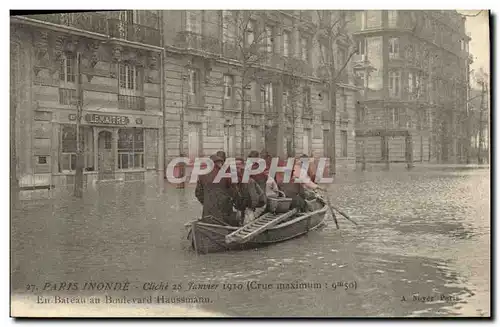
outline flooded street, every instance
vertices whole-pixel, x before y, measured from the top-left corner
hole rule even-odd
[[[147,186],[142,183],[107,183],[87,192],[80,201],[69,198],[21,203],[11,217],[11,250],[12,288],[17,293],[24,293],[27,284],[43,284],[48,281],[129,281],[137,286],[149,282],[176,284],[182,283],[183,290],[168,292],[210,297],[211,303],[197,305],[205,310],[239,316],[434,316],[490,316],[490,170],[436,171],[416,171],[396,173],[382,172],[353,173],[330,186],[330,195],[336,205],[358,222],[359,227],[338,216],[340,229],[329,218],[326,226],[303,237],[256,250],[198,255],[188,247],[184,225],[201,214],[201,207],[194,197],[194,188],[179,190],[165,183]],[[302,282],[319,284],[322,288],[246,290],[247,281],[269,284]],[[243,290],[187,290],[189,281],[197,283],[244,284]],[[144,296],[144,292],[137,288],[137,296]],[[336,282],[347,282],[335,288]]]

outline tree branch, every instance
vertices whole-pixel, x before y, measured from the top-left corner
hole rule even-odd
[[[335,83],[337,80],[337,79],[345,68],[354,54],[356,53],[356,51],[352,51],[351,53],[340,70],[337,73],[334,79]]]

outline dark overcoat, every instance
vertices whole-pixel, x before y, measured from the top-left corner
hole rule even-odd
[[[198,200],[203,206],[202,217],[212,216],[214,219],[222,221],[233,226],[238,226],[239,224],[236,218],[236,214],[233,210],[233,201],[236,195],[235,189],[231,182],[231,178],[222,178],[219,183],[213,183],[218,171],[216,168],[211,173],[199,177],[195,191],[195,195]]]

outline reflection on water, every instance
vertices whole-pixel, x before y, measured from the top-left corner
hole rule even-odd
[[[339,216],[340,231],[332,224],[298,239],[255,250],[199,255],[191,251],[185,237],[184,224],[197,217],[201,210],[193,195],[193,189],[178,190],[166,185],[146,185],[139,183],[104,183],[80,200],[69,199],[23,204],[12,216],[12,284],[15,291],[22,291],[25,284],[49,280],[128,280],[132,282],[166,281],[186,284],[190,282],[243,283],[254,280],[264,284],[271,283],[315,282],[327,286],[335,282],[356,282],[356,289],[326,289],[246,290],[190,291],[183,294],[210,295],[214,303],[203,305],[205,309],[232,315],[257,316],[414,316],[489,315],[490,268],[489,171],[448,172],[356,175],[332,185],[330,192],[334,201],[360,224],[356,227]]]

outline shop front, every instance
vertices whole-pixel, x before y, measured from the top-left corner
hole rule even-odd
[[[161,116],[155,115],[132,115],[84,113],[80,129],[80,145],[83,150],[84,164],[84,174],[87,185],[99,181],[109,181],[116,180],[123,181],[144,180],[158,177],[161,157]],[[58,152],[53,181],[55,185],[64,185],[73,184],[76,165],[77,144],[76,121],[76,114],[60,115],[56,127],[57,133],[56,147]]]

